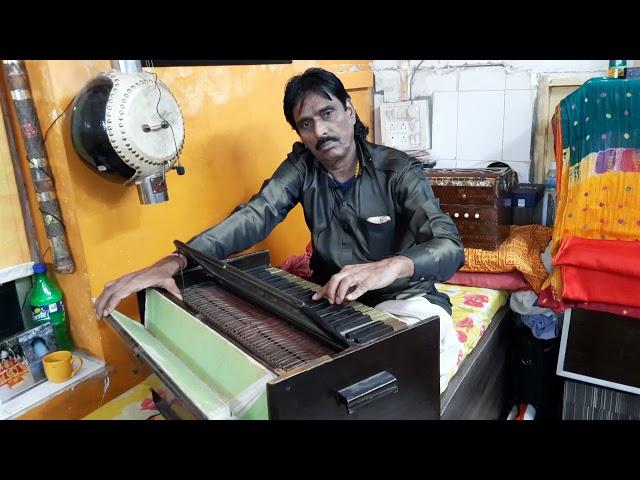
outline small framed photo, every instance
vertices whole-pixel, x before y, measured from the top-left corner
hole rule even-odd
[[[0,404],[10,399],[46,380],[42,360],[45,355],[58,349],[56,338],[51,323],[47,322],[34,328],[0,341]]]

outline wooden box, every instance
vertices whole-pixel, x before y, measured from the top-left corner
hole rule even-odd
[[[509,168],[479,168],[475,169],[427,169],[426,172],[435,195],[440,201],[441,209],[451,217],[456,224],[465,247],[489,250],[495,250],[509,234],[509,227],[512,222],[512,210],[510,204],[510,192],[516,181],[515,173]]]

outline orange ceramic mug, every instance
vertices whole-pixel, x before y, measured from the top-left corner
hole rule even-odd
[[[68,351],[55,351],[43,357],[43,366],[48,380],[54,383],[61,383],[66,381],[75,375],[81,367],[83,363],[83,359],[73,355]],[[73,368],[74,359],[80,361],[77,367]]]

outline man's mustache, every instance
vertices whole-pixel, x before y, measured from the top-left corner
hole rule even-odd
[[[325,144],[328,142],[332,141],[337,142],[339,141],[339,139],[335,137],[324,137],[317,142],[315,149],[318,150]]]

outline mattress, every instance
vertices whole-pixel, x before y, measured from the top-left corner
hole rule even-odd
[[[509,291],[475,287],[436,283],[435,286],[437,290],[448,295],[452,304],[452,316],[455,329],[462,346],[457,362],[449,373],[449,378],[453,377],[464,360],[475,347],[492,320],[495,314],[509,300]]]

